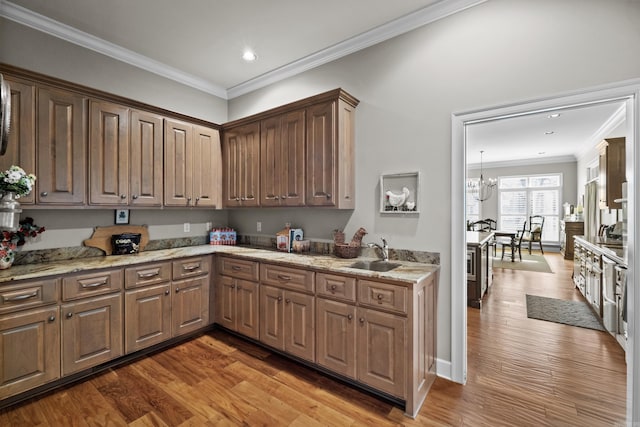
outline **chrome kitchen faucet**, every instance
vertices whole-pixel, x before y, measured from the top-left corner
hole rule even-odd
[[[368,247],[373,248],[373,247],[378,248],[381,252],[382,260],[386,262],[387,261],[389,260],[389,248],[387,242],[385,238],[381,238],[382,242],[382,246],[376,243],[368,243]]]

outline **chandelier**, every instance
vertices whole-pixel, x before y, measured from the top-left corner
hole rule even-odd
[[[482,160],[484,151],[481,149],[481,169],[479,182],[471,181],[468,182],[468,189],[471,193],[475,199],[481,202],[486,200],[490,198],[497,183],[497,180],[494,178],[490,178],[485,181],[483,174],[483,162]]]

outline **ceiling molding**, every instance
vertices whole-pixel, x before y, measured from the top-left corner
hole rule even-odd
[[[96,52],[166,78],[227,100],[227,90],[205,79],[200,78],[115,44],[94,36],[5,0],[0,0],[0,16],[44,33]]]
[[[487,1],[488,0],[444,0],[397,19],[310,55],[228,89],[228,98],[232,99],[317,67],[392,38]]]
[[[577,157],[580,158],[584,157],[598,143],[608,137],[616,136],[618,135],[611,135],[611,133],[626,121],[626,103],[622,102],[621,106],[596,130],[587,143],[585,149],[578,153]]]
[[[531,165],[551,164],[577,162],[577,157],[570,155],[565,156],[547,157],[514,160],[510,160],[495,162],[483,162],[482,167],[483,169],[487,169],[511,167],[517,167]],[[480,163],[475,164],[467,164],[467,170],[480,170]]]
[[[62,23],[5,0],[0,0],[0,16],[58,38],[180,83],[227,100],[253,91],[335,60],[451,15],[487,1],[488,0],[443,0],[325,49],[230,88],[226,89],[212,82],[188,73]]]

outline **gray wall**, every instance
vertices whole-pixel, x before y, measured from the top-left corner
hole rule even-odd
[[[540,0],[536,1],[493,0],[339,60],[230,101],[227,118],[220,100],[45,36],[4,21],[0,21],[0,61],[68,79],[216,122],[238,118],[341,86],[362,101],[356,111],[357,205],[355,210],[344,212],[307,209],[229,211],[229,221],[243,232],[255,232],[256,221],[264,221],[264,233],[271,234],[287,221],[306,228],[309,236],[329,238],[332,228],[344,227],[348,235],[363,225],[369,232],[366,242],[387,236],[391,246],[440,252],[442,265],[439,292],[438,334],[438,357],[445,362],[451,358],[451,243],[451,113],[512,103],[621,80],[640,77],[640,2],[624,0]],[[379,174],[421,170],[420,215],[416,217],[384,216],[377,212]],[[167,235],[180,228],[184,212],[165,210],[158,213],[172,225],[163,225]],[[107,221],[105,214],[84,210],[87,220]],[[57,218],[66,226],[73,227],[74,218]],[[47,216],[36,212],[38,222],[46,223]],[[42,234],[45,240],[54,232]]]

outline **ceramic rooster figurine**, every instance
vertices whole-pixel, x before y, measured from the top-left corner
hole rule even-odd
[[[385,193],[388,201],[390,205],[396,208],[403,206],[408,199],[410,194],[410,190],[406,187],[402,187],[402,193],[400,194],[393,193],[392,191],[388,191]]]

